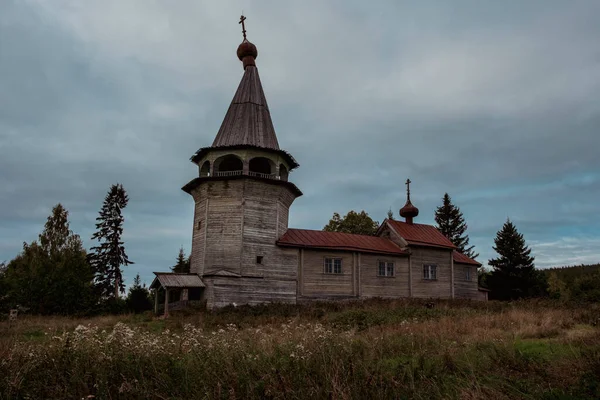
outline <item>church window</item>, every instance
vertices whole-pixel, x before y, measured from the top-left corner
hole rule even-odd
[[[469,267],[465,267],[464,270],[465,276],[465,280],[467,281],[471,281],[471,268]]]
[[[394,276],[394,263],[392,262],[379,261],[378,264],[378,276],[385,276],[390,277]]]
[[[256,259],[256,263],[258,264],[262,264],[263,260],[263,256],[257,256]]]
[[[198,220],[197,225],[197,230],[201,230],[202,226],[202,220]]]
[[[423,279],[426,280],[437,280],[437,265],[435,264],[424,264],[423,267]]]
[[[342,272],[342,259],[340,258],[330,258],[326,257],[324,261],[325,273],[328,274],[341,274]]]

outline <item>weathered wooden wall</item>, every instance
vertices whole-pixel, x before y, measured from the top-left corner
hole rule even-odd
[[[205,291],[205,299],[209,309],[226,306],[230,304],[235,304],[240,305],[245,304],[254,305],[271,302],[290,303],[296,303],[296,280],[288,280],[249,278],[206,277],[203,279],[209,290]]]
[[[300,295],[306,297],[357,296],[355,278],[354,280],[357,256],[354,252],[330,251],[311,249],[304,249],[303,253],[301,269],[301,282]],[[325,257],[338,258],[342,258],[342,274],[325,274],[324,261]]]
[[[398,257],[379,255],[365,254],[361,254],[360,273],[360,297],[364,298],[371,297],[385,297],[389,298],[402,297],[409,297],[409,292],[408,257]],[[393,262],[395,275],[391,277],[378,276],[378,267],[379,261]]]
[[[451,250],[440,249],[427,247],[411,247],[411,255],[410,259],[412,271],[412,293],[413,297],[428,298],[452,298],[451,273]],[[427,280],[423,279],[423,264],[437,264],[437,280]]]
[[[295,286],[298,261],[298,251],[276,247],[275,242],[287,229],[289,208],[296,195],[286,186],[267,182],[256,179],[248,178],[243,179],[206,181],[199,185],[192,193],[196,203],[191,258],[191,272],[203,275],[225,270],[247,277],[261,278],[263,283],[253,280],[248,281],[241,286],[256,284],[260,287],[267,280],[273,283],[276,290],[277,283],[273,280],[294,281],[292,300],[295,300],[296,291]],[[215,302],[220,304],[225,300],[226,289],[213,289],[211,296],[219,299]],[[240,301],[239,294],[231,293],[231,302]],[[275,291],[272,301],[280,301],[280,295]],[[262,256],[262,263],[257,263],[257,256]],[[268,297],[263,296],[265,301],[269,301]]]
[[[478,281],[477,270],[476,266],[467,264],[455,263],[454,266],[455,298],[472,299],[480,299],[478,288]],[[466,279],[465,268],[470,268],[471,274],[471,278],[468,282]]]

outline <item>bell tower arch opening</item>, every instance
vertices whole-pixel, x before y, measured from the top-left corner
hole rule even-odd
[[[200,169],[200,177],[209,177],[210,175],[210,163],[209,161],[205,161],[202,165]]]
[[[280,180],[284,181],[288,181],[289,174],[288,170],[284,164],[280,164],[279,170]]]
[[[243,168],[243,161],[239,157],[230,154],[230,155],[223,156],[215,160],[213,168],[214,170],[214,176],[218,176],[223,174],[230,175],[235,175],[235,173],[242,174]]]
[[[261,175],[270,175],[274,173],[274,163],[267,158],[263,157],[256,157],[251,159],[249,163],[249,169],[250,173],[253,173]]]

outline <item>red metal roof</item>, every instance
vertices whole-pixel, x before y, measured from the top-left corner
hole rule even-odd
[[[481,263],[477,262],[476,260],[472,259],[461,253],[457,251],[453,251],[453,259],[455,263],[471,264],[472,265],[481,266]]]
[[[410,244],[415,245],[449,248],[455,248],[451,241],[447,238],[432,225],[418,224],[409,224],[405,222],[393,220],[389,220],[387,221],[396,232]]]
[[[404,255],[409,254],[389,239],[373,236],[361,235],[345,233],[298,229],[288,229],[284,235],[276,242],[281,246],[314,248],[365,252]]]

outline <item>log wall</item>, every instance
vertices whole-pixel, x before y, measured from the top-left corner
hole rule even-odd
[[[203,275],[225,270],[256,279],[252,279],[230,286],[232,290],[237,290],[236,285],[243,287],[243,293],[250,291],[253,284],[257,285],[262,301],[281,301],[281,292],[290,297],[287,301],[295,301],[296,289],[295,285],[298,261],[298,251],[276,247],[275,242],[286,231],[290,206],[296,197],[286,186],[249,178],[244,179],[209,181],[201,183],[192,193],[195,203],[194,226],[191,257],[191,272]],[[227,301],[227,285],[218,289],[206,290],[206,297],[216,299],[213,304],[220,304]],[[279,291],[277,280],[293,283],[293,290]],[[260,289],[267,281],[274,285],[273,299],[266,295],[267,291]],[[237,293],[231,292],[231,302],[244,303]],[[248,301],[258,301],[249,296]],[[291,284],[285,283],[286,289]]]
[[[409,297],[409,292],[408,257],[398,257],[379,255],[365,254],[361,254],[360,273],[360,298],[377,297],[391,298],[402,297]],[[378,276],[378,267],[379,261],[394,262],[394,277],[388,277]]]
[[[473,265],[456,263],[454,265],[455,298],[470,299],[480,299],[478,288],[478,282],[477,267]],[[465,268],[470,268],[470,280],[466,280]]]
[[[452,287],[451,260],[452,254],[451,250],[423,247],[411,247],[411,254],[410,259],[412,271],[412,296],[423,298],[452,298]],[[437,280],[427,280],[423,279],[423,264],[437,264]]]

